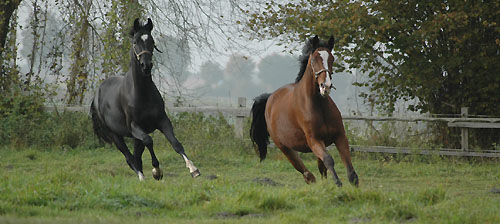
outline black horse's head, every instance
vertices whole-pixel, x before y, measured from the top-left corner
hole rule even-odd
[[[148,21],[146,25],[141,25],[138,17],[134,22],[134,24],[130,33],[133,39],[133,52],[135,56],[134,58],[139,62],[142,73],[146,76],[150,76],[153,64],[152,61],[153,50],[155,49],[155,45],[153,37],[151,36],[151,32],[153,28],[152,20],[148,18]]]

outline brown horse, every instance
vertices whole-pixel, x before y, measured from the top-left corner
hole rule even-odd
[[[278,148],[284,153],[295,169],[302,173],[306,183],[312,183],[316,181],[314,176],[304,165],[297,152],[313,152],[317,158],[319,170],[323,178],[327,178],[327,171],[331,173],[337,186],[342,186],[334,168],[334,161],[325,148],[332,143],[336,145],[347,171],[350,183],[358,186],[358,177],[352,165],[348,142],[342,121],[341,114],[329,94],[332,87],[331,78],[334,58],[331,52],[334,45],[333,35],[326,44],[320,41],[317,35],[308,41],[304,47],[301,58],[301,69],[295,83],[283,86],[271,94],[263,94],[256,98],[251,110],[252,118],[250,133],[251,138],[257,149],[261,160],[265,159],[270,136]]]

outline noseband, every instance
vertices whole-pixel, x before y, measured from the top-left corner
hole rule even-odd
[[[323,68],[323,69],[319,71],[314,73],[315,74],[315,78],[317,79],[319,75],[323,72],[327,72],[329,75],[333,74],[331,71],[325,68]],[[335,90],[336,90],[336,88],[333,84],[332,82],[331,87],[332,88]]]
[[[152,52],[145,50],[142,51],[138,53],[136,51],[135,45],[133,47],[134,49],[134,53],[136,56],[138,62],[140,60],[140,56],[144,54],[148,54],[152,55]]]
[[[325,68],[317,72],[315,72],[315,76],[317,79],[319,75],[323,72],[329,72],[327,73],[331,75],[333,73],[331,71]]]

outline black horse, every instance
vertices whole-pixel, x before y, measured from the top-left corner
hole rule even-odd
[[[135,19],[130,35],[133,39],[133,44],[130,53],[131,60],[129,71],[123,76],[115,76],[104,80],[96,92],[90,108],[95,133],[102,140],[109,143],[114,143],[119,150],[123,153],[130,168],[136,172],[140,180],[144,180],[142,157],[145,147],[147,147],[152,157],[153,175],[155,179],[160,180],[163,176],[153,149],[153,140],[148,134],[157,129],[163,133],[177,153],[181,155],[194,178],[200,175],[199,171],[187,157],[181,144],[174,135],[172,124],[165,112],[164,102],[151,77],[153,51],[156,47],[151,34],[153,27],[152,21],[148,19],[147,25],[141,25],[139,19]],[[125,143],[124,137],[130,137],[134,139],[134,154],[132,155]]]

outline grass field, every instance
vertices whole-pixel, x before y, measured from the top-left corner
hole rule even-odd
[[[495,193],[500,187],[500,163],[496,160],[471,160],[455,158],[424,157],[420,156],[390,157],[379,155],[356,154],[352,159],[360,179],[360,187],[357,189],[349,185],[344,169],[336,151],[329,151],[335,158],[337,171],[344,184],[344,188],[337,188],[331,179],[321,181],[314,157],[309,154],[302,156],[319,181],[315,184],[307,185],[299,174],[277,149],[271,149],[267,159],[260,163],[247,144],[221,147],[216,144],[185,144],[187,153],[202,172],[202,176],[192,180],[182,159],[166,143],[158,143],[156,151],[165,175],[163,180],[155,181],[151,175],[151,159],[146,151],[143,156],[146,180],[140,183],[137,177],[127,166],[121,153],[109,146],[95,149],[27,148],[16,149],[0,148],[0,223],[235,223],[398,223],[402,222],[421,223],[500,223],[500,193]]]

